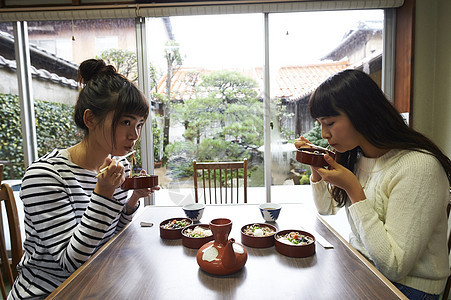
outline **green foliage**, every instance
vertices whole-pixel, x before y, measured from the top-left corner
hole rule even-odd
[[[153,142],[154,160],[156,161],[160,161],[161,159],[161,155],[160,151],[162,144],[162,139],[161,130],[158,126],[158,124],[155,116],[152,119],[152,124]]]
[[[300,180],[300,184],[302,185],[306,185],[310,184],[309,176],[305,174],[304,176],[303,174]]]
[[[274,116],[271,118],[278,121],[278,127],[280,130],[280,137],[283,139],[290,140],[295,138],[295,134],[293,130],[288,129],[288,128],[285,124],[293,119],[295,115],[294,113],[287,113],[287,106],[282,104],[282,99],[276,98],[270,99],[271,112]]]
[[[68,105],[37,100],[35,103],[35,109],[36,129],[38,149],[38,156],[40,157],[46,154],[56,148],[66,148],[76,144],[82,139],[82,136],[75,125],[73,119],[73,107]]]
[[[172,67],[181,66],[183,62],[183,58],[180,52],[180,47],[179,43],[173,40],[168,40],[165,44],[164,52],[164,56],[169,65],[174,66]]]
[[[246,149],[250,145],[257,147],[263,145],[263,104],[258,100],[256,92],[252,89],[256,86],[254,81],[236,72],[226,71],[219,71],[211,74],[202,76],[202,82],[196,90],[196,97],[179,104],[173,106],[174,111],[173,118],[177,117],[178,121],[185,125],[185,134],[186,142],[177,142],[167,147],[168,168],[174,171],[171,175],[186,176],[192,176],[192,160],[205,161],[237,161],[249,156]]]
[[[103,59],[107,64],[111,64],[116,68],[117,72],[123,75],[133,82],[137,82],[137,57],[135,52],[128,50],[112,48],[103,51],[96,59]]]
[[[66,148],[79,142],[81,137],[73,121],[73,107],[63,104],[36,100],[34,104],[35,110],[36,133],[37,137],[38,155],[40,157],[56,148]],[[24,173],[24,158],[20,117],[20,108],[18,95],[0,94],[0,160],[8,160],[13,164],[12,171],[10,170],[10,166],[5,166],[4,175],[6,179],[20,179]],[[13,177],[9,176],[10,171]]]
[[[4,179],[8,179],[21,178],[24,171],[24,161],[23,146],[21,128],[20,113],[19,100],[17,96],[8,94],[0,94],[0,160],[10,161],[13,165],[11,171],[11,166],[5,164],[4,175]],[[12,178],[8,175],[12,173]]]
[[[316,146],[326,147],[329,145],[327,140],[322,138],[321,135],[321,127],[316,121],[315,124],[314,128],[305,134],[303,136],[313,144],[318,145]]]
[[[193,173],[192,162],[195,158],[196,147],[192,141],[187,141],[183,142],[176,142],[169,144],[165,151],[166,151],[169,158],[167,162],[167,168],[172,178],[179,178],[192,176]]]
[[[192,163],[194,159],[204,162],[207,161],[240,161],[248,157],[247,151],[241,146],[239,144],[219,139],[205,139],[199,144],[194,144],[192,141],[176,142],[169,144],[166,151],[169,158],[167,165],[172,177],[175,178],[187,177],[192,176],[193,172]]]
[[[219,71],[211,74],[202,76],[202,82],[196,91],[198,96],[188,100],[182,104],[174,105],[175,114],[180,122],[186,125],[185,138],[200,144],[203,139],[221,138],[230,142],[235,142],[245,145],[257,145],[259,146],[263,144],[263,108],[262,103],[258,100],[256,92],[253,89],[256,85],[254,81],[236,72],[226,71]]]
[[[202,80],[201,87],[213,96],[219,96],[225,102],[236,102],[241,101],[256,97],[256,92],[252,89],[256,87],[256,82],[252,79],[234,71],[222,70],[206,75],[202,75]]]

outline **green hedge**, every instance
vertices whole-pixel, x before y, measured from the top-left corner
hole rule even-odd
[[[49,152],[55,148],[65,148],[78,143],[81,139],[81,135],[78,131],[73,121],[73,107],[65,104],[36,100],[34,104],[38,153],[39,157]],[[12,170],[10,165],[5,165],[4,175],[4,179],[21,179],[24,173],[24,160],[22,134],[21,128],[19,99],[17,95],[5,94],[0,94],[0,160],[9,161],[12,163]]]

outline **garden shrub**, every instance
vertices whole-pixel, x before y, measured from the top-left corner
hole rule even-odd
[[[34,104],[38,153],[38,158],[56,148],[65,148],[75,144],[81,140],[81,136],[73,121],[73,107],[65,104],[36,100]],[[4,179],[21,179],[25,170],[22,135],[21,127],[19,99],[17,95],[5,94],[0,94],[0,160],[8,161],[12,163],[12,170],[10,165],[5,165],[4,175]]]

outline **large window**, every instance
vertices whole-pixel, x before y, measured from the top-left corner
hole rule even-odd
[[[307,105],[310,93],[327,77],[345,68],[358,68],[364,70],[380,84],[382,71],[384,10],[342,11],[271,13],[266,16],[260,13],[162,17],[146,18],[147,49],[136,49],[135,19],[116,19],[28,22],[31,62],[33,69],[33,96],[36,113],[36,127],[39,157],[55,147],[68,147],[80,139],[71,119],[72,108],[78,94],[76,76],[79,63],[89,58],[100,57],[117,66],[130,79],[137,82],[137,53],[145,50],[149,58],[148,72],[150,84],[148,94],[152,104],[151,123],[153,144],[148,148],[153,150],[154,159],[152,167],[159,178],[162,190],[155,195],[155,203],[165,205],[193,202],[192,161],[226,161],[248,159],[249,200],[263,202],[271,197],[265,194],[270,186],[273,193],[288,191],[295,194],[309,187],[309,168],[296,162],[293,141],[301,135],[317,136],[317,128],[309,115]],[[6,34],[12,35],[12,25],[2,24],[0,30]],[[117,64],[125,59],[129,62],[127,66]],[[20,179],[24,173],[18,172],[13,178]],[[17,160],[17,165],[23,170],[23,163]],[[269,69],[269,79],[263,75]],[[319,138],[313,142],[325,143]]]
[[[264,159],[271,159],[270,178],[273,193],[296,189],[309,184],[309,167],[295,161],[294,139],[318,129],[309,115],[307,104],[309,95],[321,82],[334,73],[347,68],[360,68],[371,74],[379,83],[381,77],[383,42],[382,34],[384,14],[382,10],[357,11],[287,13],[269,14],[268,23],[270,86],[270,119],[266,126],[270,126],[270,155],[265,155],[264,122],[264,69],[265,47],[264,19],[262,14],[242,15],[226,15],[152,18],[148,20],[149,53],[154,75],[152,90],[155,166],[155,173],[159,175],[161,187],[166,190],[156,196],[164,199],[176,204],[192,201],[192,161],[230,161],[248,159],[249,198],[265,201],[261,195],[265,182]],[[320,144],[326,141],[313,140]]]

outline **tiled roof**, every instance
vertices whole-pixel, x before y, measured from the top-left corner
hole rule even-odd
[[[382,34],[383,26],[383,22],[380,20],[376,21],[360,21],[352,28],[345,34],[342,40],[339,45],[330,52],[321,58],[321,60],[332,60],[336,61],[348,55],[353,49],[362,47],[361,43],[356,42],[359,40],[363,41],[365,43],[371,39],[376,33]]]
[[[332,75],[351,66],[348,62],[342,61],[344,62],[334,62],[322,63],[300,66],[289,66],[281,67],[277,72],[276,78],[271,81],[271,92],[275,94],[270,96],[272,97],[283,98],[292,100],[300,98],[310,93],[325,80]],[[261,71],[261,77],[259,78],[263,83],[263,75]],[[259,94],[263,93],[262,89]]]
[[[285,66],[280,68],[276,73],[276,78],[271,80],[271,97],[283,98],[291,100],[299,99],[313,91],[317,86],[330,76],[340,71],[349,67],[351,65],[346,61],[340,62],[330,62],[299,66]],[[177,71],[172,80],[172,99],[179,100],[186,100],[192,97],[195,91],[194,87],[199,85],[201,80],[200,75],[194,78],[192,74],[211,74],[213,70],[190,68],[182,68]],[[258,86],[256,90],[261,99],[263,96],[263,68],[256,68],[241,70],[233,70],[253,79],[257,82]],[[157,86],[157,93],[166,94],[166,74],[159,82]]]
[[[53,73],[58,73],[58,76],[76,79],[78,71],[78,65],[75,63],[62,58],[32,43],[29,44],[30,57],[32,61],[34,66],[40,69],[45,69]],[[0,49],[0,56],[11,58],[8,54],[12,54],[14,58],[14,36],[6,32],[0,31],[0,44],[3,46]]]
[[[39,78],[37,79],[49,81],[76,89],[78,88],[78,84],[75,80],[62,77],[43,69],[37,69],[32,66],[31,69],[31,73],[32,77]],[[16,72],[17,68],[16,61],[6,59],[0,55],[0,69],[7,69],[11,71]]]

